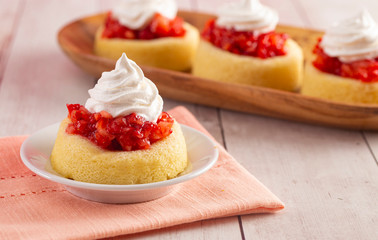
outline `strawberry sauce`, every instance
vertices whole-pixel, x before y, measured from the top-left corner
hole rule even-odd
[[[222,49],[235,54],[256,57],[264,59],[277,56],[281,56],[286,55],[287,51],[285,46],[286,40],[290,37],[286,34],[281,34],[274,32],[265,33],[258,36],[254,36],[253,32],[245,31],[237,31],[233,29],[229,29],[220,27],[216,25],[215,20],[213,19],[208,21],[202,33],[203,38],[211,43],[215,46]]]
[[[366,83],[371,82],[378,82],[378,58],[372,59],[360,60],[348,63],[341,62],[337,57],[331,57],[326,54],[321,46],[320,47],[321,37],[312,52],[316,55],[316,59],[313,62],[313,66],[322,71],[331,74],[343,77],[356,79]]]
[[[145,40],[166,37],[180,37],[184,36],[186,31],[183,27],[183,21],[181,18],[177,17],[171,20],[158,13],[156,13],[150,23],[142,29],[138,30],[131,29],[127,27],[120,24],[118,20],[112,18],[111,12],[109,12],[106,18],[105,23],[105,27],[101,37],[106,38],[111,38],[134,39]]]
[[[79,104],[67,104],[68,112],[68,118],[72,121],[66,129],[66,132],[70,134],[78,134],[88,139],[98,146],[104,149],[118,151],[129,151],[150,148],[151,144],[160,140],[168,136],[172,133],[171,129],[174,122],[173,118],[168,113],[164,112],[160,115],[156,123],[147,121],[142,117],[134,113],[126,116],[121,116],[113,118],[108,112],[104,111],[97,113],[91,113],[83,106]]]

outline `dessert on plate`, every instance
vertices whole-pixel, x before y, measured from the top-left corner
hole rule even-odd
[[[305,75],[303,85],[301,92],[306,95],[337,101],[348,103],[359,103],[378,104],[378,26],[366,9],[356,16],[333,24],[325,33],[314,48],[314,60],[306,64],[305,69]]]
[[[278,21],[278,16],[277,12],[270,8],[262,5],[258,0],[245,0],[240,3],[231,3],[220,8],[217,18],[209,20],[202,32],[199,47],[193,63],[193,75],[220,81],[255,85],[290,91],[299,90],[302,81],[303,55],[302,51],[298,44],[285,33],[278,33],[274,31]]]
[[[118,6],[108,13],[104,24],[97,30],[95,38],[94,49],[95,54],[106,58],[117,59],[124,52],[139,65],[145,65],[174,70],[183,71],[191,68],[192,62],[199,39],[199,34],[196,28],[177,16],[177,6],[175,0],[124,0]]]
[[[62,121],[57,136],[50,159],[53,169],[64,177],[79,181],[102,184],[138,184],[155,182],[174,178],[187,167],[187,154],[185,140],[179,124],[167,113],[162,111],[163,102],[155,85],[143,73],[136,63],[130,60],[124,55],[117,61],[115,69],[109,72],[104,72],[93,89],[89,90],[90,97],[84,106],[77,104],[68,104],[68,117]]]

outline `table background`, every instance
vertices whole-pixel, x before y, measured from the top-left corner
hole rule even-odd
[[[363,131],[351,131],[315,126],[219,109],[165,99],[165,110],[178,105],[185,105],[221,144],[249,171],[286,203],[286,210],[276,214],[257,214],[196,222],[189,224],[127,236],[132,239],[378,239],[378,172],[376,155],[378,151],[378,133]],[[66,115],[65,103],[84,103],[88,96],[86,91],[93,87],[96,80],[87,75],[75,66],[60,50],[56,40],[56,35],[60,27],[77,18],[104,11],[110,8],[117,1],[91,0],[12,0],[0,0],[0,136],[30,134],[45,126],[62,120]],[[378,1],[372,0],[261,0],[263,4],[271,6],[279,12],[280,23],[290,25],[323,30],[333,22],[356,14],[365,7],[371,12],[374,18],[378,21]],[[225,0],[178,0],[180,9],[213,13]]]

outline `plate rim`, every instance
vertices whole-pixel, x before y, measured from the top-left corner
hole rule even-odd
[[[91,190],[106,191],[128,191],[149,190],[161,188],[170,186],[184,182],[188,181],[201,175],[205,173],[212,168],[218,160],[219,156],[219,146],[216,142],[206,135],[200,131],[187,125],[181,124],[180,125],[184,131],[190,131],[194,132],[211,143],[213,146],[212,159],[203,167],[182,176],[180,176],[167,180],[157,182],[142,184],[123,185],[101,184],[91,183],[78,181],[65,178],[61,176],[56,175],[45,170],[42,170],[36,167],[28,159],[25,152],[26,147],[30,144],[35,136],[43,131],[45,131],[49,128],[56,128],[57,131],[60,124],[59,122],[54,124],[49,125],[37,131],[24,140],[21,146],[20,151],[20,156],[23,163],[28,169],[41,177],[46,179],[66,186],[78,188]]]

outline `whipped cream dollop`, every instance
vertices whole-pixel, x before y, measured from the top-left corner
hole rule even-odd
[[[360,14],[355,17],[351,18],[335,23],[327,30],[320,43],[320,45],[324,50],[326,54],[332,57],[338,57],[341,62],[351,62],[364,59],[372,59],[378,57],[378,26],[367,10],[363,10]]]
[[[85,105],[88,110],[93,113],[104,110],[110,113],[114,117],[127,115],[133,113],[135,113],[143,117],[148,121],[156,122],[157,119],[162,112],[163,105],[163,101],[154,83],[144,76],[143,72],[135,62],[127,58],[126,54],[124,52],[118,61],[117,61],[115,69],[109,72],[103,72],[101,77],[98,81],[94,88],[88,91],[90,96]]]
[[[270,32],[275,29],[278,22],[278,13],[274,10],[268,7],[263,5],[257,0],[244,0],[243,2],[237,3],[231,3],[227,4],[220,8],[216,22],[217,25],[228,29],[233,28],[238,31],[253,31],[256,36],[261,35],[259,34]]]
[[[155,14],[155,13],[159,13],[164,16],[170,19],[175,19],[178,9],[175,0],[124,0],[119,3],[119,5],[112,9],[112,14],[113,18],[117,19],[121,24],[131,29],[140,29],[147,25],[151,20]]]

